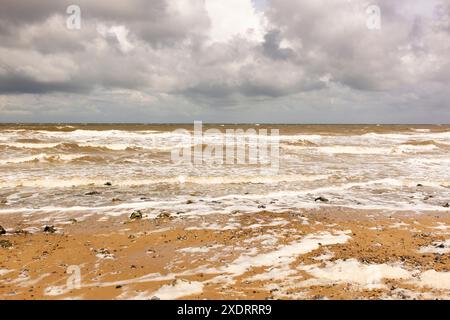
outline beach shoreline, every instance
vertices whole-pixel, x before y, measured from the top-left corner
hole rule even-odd
[[[448,298],[450,290],[450,260],[445,253],[450,252],[450,245],[446,239],[450,231],[450,211],[413,213],[408,211],[398,212],[373,211],[326,207],[312,210],[290,210],[282,213],[262,212],[247,214],[239,212],[229,215],[186,216],[164,213],[154,219],[143,213],[143,218],[132,220],[126,215],[104,219],[97,215],[80,221],[68,217],[66,222],[59,221],[33,222],[28,216],[2,215],[1,222],[7,233],[0,238],[11,243],[11,248],[1,248],[0,275],[0,296],[5,299],[273,299],[431,299]],[[79,287],[70,287],[73,266],[79,266],[80,277]],[[55,226],[55,232],[44,232],[45,224]]]
[[[5,229],[0,238],[0,298],[7,299],[442,299],[450,297],[450,217],[449,202],[450,178],[448,172],[450,141],[448,126],[304,125],[205,125],[201,133],[204,140],[198,140],[193,126],[155,125],[5,125],[0,127],[0,224]],[[246,130],[246,140],[236,146],[236,159],[229,157],[225,163],[211,163],[203,156],[216,144],[223,146],[224,132]],[[237,147],[251,146],[263,146],[277,149],[275,153],[249,154],[238,162]],[[205,161],[178,163],[171,156],[181,150],[197,150]],[[260,135],[258,129],[279,129],[279,136]],[[206,130],[217,129],[208,136]]]

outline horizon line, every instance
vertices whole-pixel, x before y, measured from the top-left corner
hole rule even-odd
[[[418,125],[441,126],[446,126],[450,125],[450,123],[338,123],[326,122],[322,123],[318,122],[307,122],[303,123],[287,122],[202,122],[202,124],[211,125],[372,125],[376,126],[401,125]],[[136,122],[0,122],[0,126],[9,125],[193,125],[194,121],[190,122],[156,122],[152,123]],[[196,121],[200,121],[202,120],[194,120]]]

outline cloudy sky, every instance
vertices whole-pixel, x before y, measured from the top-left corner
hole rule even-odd
[[[190,122],[196,120],[211,122],[345,123],[450,123],[450,0],[166,0],[129,0],[125,1],[89,0],[0,0],[0,122]],[[71,29],[66,26],[71,16],[66,12],[68,5],[78,5],[81,10],[81,29]],[[374,22],[374,12],[366,9],[372,5],[380,7],[380,29]]]

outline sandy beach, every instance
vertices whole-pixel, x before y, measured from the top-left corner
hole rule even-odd
[[[144,213],[142,219],[117,218],[101,219],[97,216],[78,221],[68,219],[65,223],[53,224],[55,232],[44,232],[44,226],[29,219],[18,220],[15,216],[2,216],[2,224],[8,227],[6,235],[0,237],[12,245],[8,248],[1,248],[2,258],[0,265],[0,295],[6,299],[278,299],[448,299],[450,291],[450,244],[448,240],[450,225],[450,212],[418,214],[367,212],[336,208],[332,209],[291,211],[283,213],[260,212],[256,214],[235,213],[231,216],[218,215],[184,218],[172,214],[150,219]],[[67,270],[72,265],[80,266],[81,280],[79,288],[70,288]]]
[[[450,300],[450,0],[395,1],[337,0],[158,0],[108,1],[0,0],[0,300],[115,300],[112,307],[91,308],[100,312],[121,310],[126,318],[134,308],[122,308],[116,300],[176,300],[143,305],[145,314],[197,318],[245,316],[272,319],[283,311],[302,316],[308,304],[316,316],[323,310],[338,315],[337,309],[299,300]],[[42,302],[43,312],[17,306],[15,301],[10,304],[15,312],[30,311],[30,315],[64,314],[82,308],[64,307],[62,314]],[[376,315],[367,308],[360,314],[341,302],[342,315]],[[372,310],[388,313],[377,301]]]
[[[1,128],[0,147],[3,151],[0,160],[0,298],[5,299],[448,299],[450,295],[450,227],[448,158],[450,147],[448,126],[272,126],[280,130],[278,169],[267,174],[263,165],[239,164],[178,164],[171,161],[171,151],[182,146],[194,151],[197,145],[185,141],[193,125],[181,126],[185,133],[174,132],[177,126],[73,125],[6,125]],[[202,150],[221,137],[210,136],[200,145]],[[220,131],[238,126],[218,126]],[[273,142],[270,137],[264,136],[270,146]]]

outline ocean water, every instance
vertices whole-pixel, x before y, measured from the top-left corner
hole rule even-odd
[[[448,210],[445,206],[450,200],[450,126],[411,125],[393,126],[355,125],[204,125],[204,130],[215,128],[221,133],[228,129],[279,129],[277,171],[267,170],[264,164],[175,163],[170,154],[181,147],[195,149],[195,141],[187,141],[194,125],[0,125],[0,213],[34,214],[95,213],[109,215],[129,214],[131,210],[141,209],[150,215],[157,215],[163,210],[182,215],[241,212],[256,212],[262,210],[285,211],[324,206],[336,206],[361,209],[408,210],[419,212],[425,210]],[[209,136],[202,142],[204,146],[222,139],[220,134]],[[269,145],[275,144],[272,136],[263,137]],[[327,198],[327,202],[315,201],[318,197]]]

